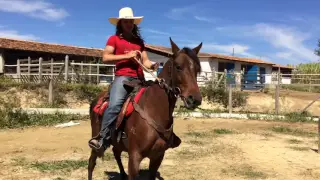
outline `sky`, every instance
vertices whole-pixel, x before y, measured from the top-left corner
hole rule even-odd
[[[125,7],[132,7],[135,16],[145,16],[140,26],[141,33],[147,44],[170,46],[169,36],[181,47],[195,47],[202,42],[203,46],[201,52],[240,56],[238,57],[256,58],[283,65],[316,62],[320,59],[314,53],[320,34],[320,14],[319,10],[320,4],[319,0],[294,1],[290,0],[206,0],[199,1],[189,0],[163,0],[159,1],[139,0],[117,0],[111,1],[103,0],[0,0],[0,37],[10,38],[88,47],[103,48],[109,36],[115,34],[115,27],[109,23],[108,17],[118,17],[120,8]]]

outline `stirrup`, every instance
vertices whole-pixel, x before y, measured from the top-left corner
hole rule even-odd
[[[95,150],[96,151],[100,151],[103,147],[103,143],[100,143],[99,140],[98,140],[94,138],[93,138],[89,140],[88,143],[89,147]],[[95,142],[94,144],[93,141],[97,141],[97,143],[101,146],[97,146]]]

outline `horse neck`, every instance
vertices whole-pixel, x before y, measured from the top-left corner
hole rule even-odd
[[[153,84],[155,85],[150,86],[145,93],[145,95],[143,101],[142,100],[145,111],[149,114],[149,116],[154,118],[155,121],[163,126],[163,127],[168,128],[172,125],[173,121],[172,117],[176,102],[177,99],[172,95],[167,93],[165,89],[161,88],[158,84]]]

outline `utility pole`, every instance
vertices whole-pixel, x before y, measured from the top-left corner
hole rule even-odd
[[[234,56],[234,47],[233,50],[232,56]]]

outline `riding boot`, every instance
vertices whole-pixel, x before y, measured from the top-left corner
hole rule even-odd
[[[98,152],[104,151],[110,146],[111,142],[111,138],[110,134],[108,137],[109,132],[104,139],[101,135],[101,134],[98,135],[89,140],[88,144],[90,145],[88,146]]]

